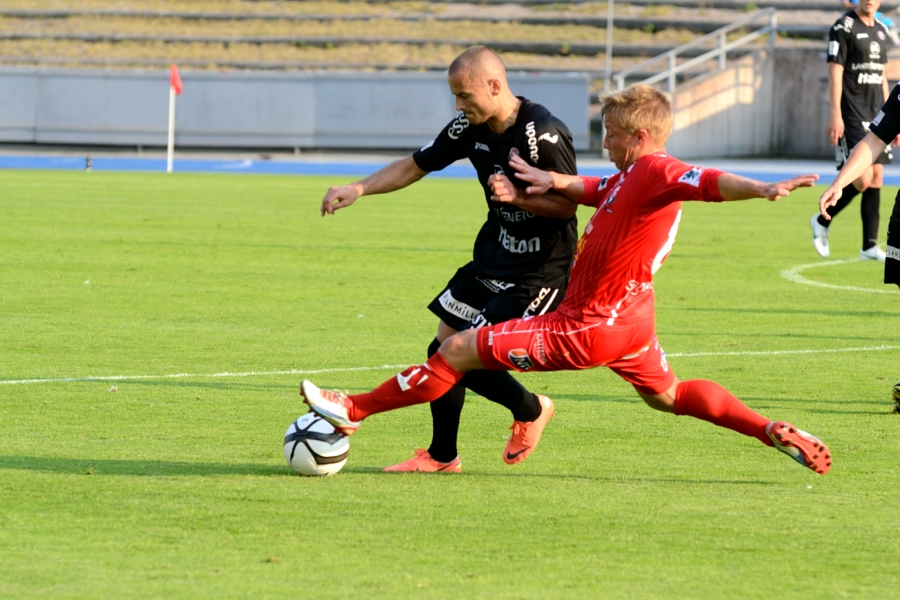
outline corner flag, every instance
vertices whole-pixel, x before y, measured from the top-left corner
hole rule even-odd
[[[171,173],[173,169],[174,139],[175,115],[175,98],[182,93],[183,86],[177,66],[173,63],[170,68],[170,76],[169,80],[170,86],[170,94],[168,135],[167,158],[167,173]]]
[[[172,64],[170,68],[170,87],[174,90],[176,95],[181,95],[183,88],[183,86],[178,69],[176,65]]]

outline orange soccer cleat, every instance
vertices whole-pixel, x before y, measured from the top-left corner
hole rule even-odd
[[[300,391],[305,403],[309,405],[310,409],[332,425],[337,430],[347,437],[357,431],[360,425],[360,421],[351,421],[348,409],[352,403],[346,394],[337,391],[321,390],[309,381],[305,380],[301,382]]]
[[[819,439],[805,432],[786,422],[776,422],[772,421],[766,427],[766,433],[777,449],[789,455],[802,465],[809,468],[817,473],[824,475],[829,471],[832,463],[830,451]]]
[[[440,462],[433,459],[427,450],[422,448],[417,448],[414,452],[413,458],[395,465],[384,468],[384,472],[425,472],[429,473],[433,472],[456,473],[461,473],[461,462],[458,456],[449,462]]]
[[[508,464],[516,464],[525,460],[536,448],[540,440],[544,428],[554,414],[554,404],[547,396],[537,395],[542,408],[542,412],[535,421],[529,422],[514,421],[511,428],[513,432],[508,442],[503,455],[503,460]]]

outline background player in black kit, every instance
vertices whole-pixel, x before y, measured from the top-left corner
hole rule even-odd
[[[889,87],[884,76],[884,66],[887,61],[889,29],[874,18],[882,0],[860,0],[858,6],[844,15],[835,23],[830,32],[827,58],[829,65],[829,91],[831,109],[828,133],[831,144],[836,146],[837,168],[841,169],[849,153],[866,135],[868,126],[883,103]],[[828,214],[832,219],[861,192],[862,239],[861,260],[885,260],[885,253],[877,247],[880,195],[883,179],[883,165],[892,162],[891,148],[889,144],[883,153],[876,157],[873,165],[845,187],[838,203],[828,208]],[[821,256],[826,257],[830,254],[828,239],[830,220],[818,214],[811,218],[814,247]]]
[[[552,310],[562,301],[577,238],[575,204],[562,197],[511,203],[495,202],[488,178],[499,172],[520,183],[507,162],[516,154],[538,168],[571,174],[577,173],[570,131],[544,107],[511,94],[501,58],[487,47],[475,46],[462,53],[448,68],[448,83],[461,113],[426,147],[351,185],[330,188],[321,203],[322,216],[351,204],[360,196],[398,190],[461,159],[468,158],[476,169],[488,206],[487,219],[476,237],[472,261],[461,268],[428,307],[440,318],[437,336],[428,349],[429,358],[442,342],[458,331]],[[466,387],[510,409],[514,416],[513,433],[502,458],[511,465],[529,457],[544,426],[554,412],[551,399],[529,393],[506,371],[473,371],[440,400],[431,403],[434,436],[428,450],[417,450],[414,457],[385,471],[460,472],[460,462],[456,446],[458,426]]]
[[[820,198],[820,211],[822,215],[829,214],[828,208],[840,202],[843,190],[848,182],[854,179],[871,166],[884,150],[900,133],[900,83],[889,93],[887,101],[871,122],[869,132],[853,151],[846,164],[833,182]],[[884,274],[884,283],[900,285],[900,193],[897,194],[888,227],[886,260]]]

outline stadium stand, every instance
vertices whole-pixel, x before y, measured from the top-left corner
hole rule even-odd
[[[511,71],[579,71],[592,76],[591,99],[595,106],[605,83],[607,3],[593,2],[565,4],[548,0],[409,1],[405,2],[369,1],[161,0],[150,3],[134,0],[9,0],[0,6],[0,66],[126,69],[160,69],[177,62],[184,70],[225,71],[441,71],[465,47],[480,42],[499,50]],[[615,4],[611,73],[618,73],[766,8],[777,8],[777,49],[805,53],[807,65],[823,49],[829,27],[843,10],[838,0],[771,0],[755,2],[731,0],[633,0]],[[769,47],[768,37],[762,37],[727,54],[731,64]],[[678,74],[678,82],[721,68],[723,63],[713,59]],[[678,61],[687,61],[717,46],[714,37],[679,54]],[[629,74],[629,83],[666,69],[664,60],[647,71]],[[740,28],[726,34],[728,42],[741,38],[750,29]],[[881,11],[894,16],[898,6],[885,2]],[[887,71],[891,81],[900,78],[896,63]]]
[[[282,2],[218,0],[154,2],[150,11],[145,2],[112,0],[59,1],[13,0],[0,7],[0,64],[16,64],[113,68],[156,67],[175,62],[194,69],[378,69],[441,70],[464,46],[485,42],[503,53],[511,68],[525,70],[575,70],[600,73],[605,59],[606,3],[559,4],[535,0],[477,2]],[[818,44],[841,9],[836,1],[789,2],[774,0],[757,3],[672,0],[660,5],[641,0],[616,5],[614,31],[614,70],[620,70],[735,21],[754,9],[773,6],[779,9],[779,26],[783,45]]]

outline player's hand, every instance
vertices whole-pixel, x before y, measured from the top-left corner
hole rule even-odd
[[[513,203],[518,199],[519,191],[505,175],[499,174],[494,174],[489,177],[488,182],[491,188],[492,192],[491,200],[496,202]]]
[[[359,197],[360,193],[356,186],[353,185],[330,187],[322,201],[320,209],[320,215],[324,216],[327,214],[333,215],[336,210],[349,206]]]
[[[842,195],[842,189],[833,184],[820,196],[819,203],[820,214],[827,220],[831,220],[831,216],[827,212],[827,208],[833,206],[838,202]]]
[[[845,127],[844,122],[840,114],[833,114],[830,118],[828,128],[828,136],[830,144],[834,146],[838,144],[840,139],[844,134]]]
[[[769,184],[765,197],[770,201],[776,201],[790,194],[793,190],[803,187],[812,187],[819,178],[818,174],[808,174],[795,177],[790,179],[775,183]]]
[[[525,190],[525,193],[531,195],[541,195],[554,188],[554,183],[553,176],[549,173],[532,166],[519,156],[513,156],[508,163],[516,170],[516,177],[530,184]]]

